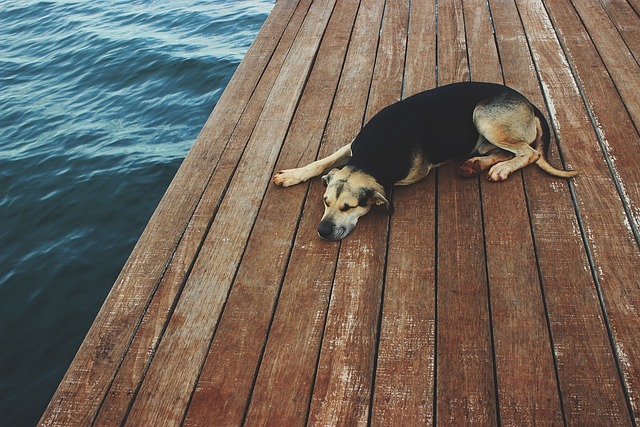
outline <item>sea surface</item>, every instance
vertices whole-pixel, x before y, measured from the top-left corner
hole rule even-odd
[[[229,80],[273,6],[274,0],[89,1],[83,0],[22,1],[4,0],[0,1],[0,426],[29,426],[37,423],[134,245]]]

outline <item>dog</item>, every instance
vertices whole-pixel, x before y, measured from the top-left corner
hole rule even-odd
[[[515,171],[533,163],[551,175],[566,178],[575,177],[579,172],[558,170],[548,163],[545,157],[550,143],[550,130],[544,114],[524,96],[510,87],[493,83],[463,82],[443,86],[417,94],[386,107],[374,116],[362,129],[353,141],[327,157],[300,168],[278,171],[273,178],[273,183],[286,188],[331,170],[321,178],[326,187],[323,198],[325,211],[318,227],[318,235],[325,240],[341,240],[352,232],[359,218],[369,212],[373,205],[384,205],[392,213],[390,195],[394,185],[409,185],[425,177],[431,169],[453,159],[474,156],[465,161],[459,169],[459,174],[465,177],[473,177],[488,169],[489,181],[504,181]]]

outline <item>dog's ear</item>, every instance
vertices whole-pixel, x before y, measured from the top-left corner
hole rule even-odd
[[[332,178],[333,174],[337,169],[333,169],[330,171],[325,175],[321,177],[321,179],[326,188],[328,185]]]
[[[370,197],[371,202],[372,204],[381,205],[385,205],[390,215],[394,212],[393,204],[387,199],[388,198],[384,195],[379,191],[375,190],[371,190]]]

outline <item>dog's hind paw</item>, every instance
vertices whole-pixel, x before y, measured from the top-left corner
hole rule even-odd
[[[506,162],[502,162],[495,165],[489,170],[488,177],[489,181],[498,182],[505,181],[513,171],[513,170]]]

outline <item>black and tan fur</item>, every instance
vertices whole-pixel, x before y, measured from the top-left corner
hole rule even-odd
[[[389,196],[394,185],[409,185],[425,177],[432,168],[456,158],[472,155],[459,169],[459,173],[466,177],[474,176],[487,169],[490,181],[503,181],[513,172],[534,162],[551,175],[568,178],[578,174],[574,171],[562,171],[551,166],[544,157],[550,142],[550,130],[544,115],[520,93],[506,86],[489,83],[466,82],[448,85],[417,94],[387,107],[374,116],[363,128],[353,141],[327,157],[300,168],[281,171],[275,174],[273,183],[287,187],[307,180],[335,167],[322,180],[327,186],[324,196],[325,212],[318,228],[319,237],[330,240],[341,240],[353,230],[359,217],[367,213],[373,204],[385,205],[391,210]]]

